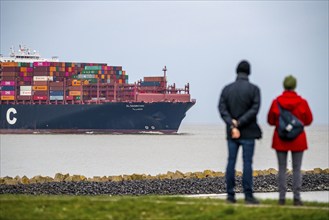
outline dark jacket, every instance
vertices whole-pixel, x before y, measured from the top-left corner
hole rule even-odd
[[[282,108],[286,109],[292,112],[292,114],[302,121],[305,126],[310,125],[313,119],[312,113],[309,106],[307,101],[300,96],[294,91],[284,91],[280,96],[273,100],[272,104],[268,113],[268,123],[277,127],[279,122],[279,110],[277,102],[279,102]],[[282,140],[279,136],[276,128],[273,135],[272,148],[273,148],[279,151],[303,151],[308,148],[306,135],[304,130],[298,137],[293,140],[287,141]]]
[[[262,134],[261,130],[257,123],[257,116],[260,106],[260,89],[256,86],[250,83],[247,74],[243,73],[238,73],[236,81],[224,87],[221,94],[218,106],[219,111],[221,116],[225,122],[227,126],[227,138],[231,140],[231,133],[232,119],[236,119],[239,123],[238,128],[241,134],[240,139],[256,139],[261,138]]]

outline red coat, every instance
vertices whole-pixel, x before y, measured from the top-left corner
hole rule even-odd
[[[278,96],[278,99],[273,100],[272,104],[268,113],[268,123],[271,125],[275,125],[277,128],[278,124],[279,109],[277,104],[277,100],[283,108],[290,111],[298,118],[303,122],[305,126],[310,125],[313,119],[312,113],[306,100],[293,91],[284,91],[282,95]],[[302,132],[296,139],[289,141],[285,141],[281,139],[278,135],[277,129],[276,129],[275,129],[272,142],[272,148],[279,151],[303,151],[308,148],[305,131]]]

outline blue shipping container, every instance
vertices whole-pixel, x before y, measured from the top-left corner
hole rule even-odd
[[[62,91],[50,91],[50,96],[63,96],[64,94],[64,92]]]
[[[2,86],[2,89],[0,90],[5,91],[14,91],[15,90],[15,86]]]

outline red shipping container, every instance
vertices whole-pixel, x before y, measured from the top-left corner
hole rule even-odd
[[[4,86],[14,86],[15,85],[15,81],[1,81],[1,85]]]
[[[33,81],[33,85],[36,86],[47,86],[48,84],[48,82],[46,81]]]
[[[73,100],[73,96],[66,96],[66,100],[69,101]]]
[[[1,91],[1,96],[14,96],[15,95],[15,91]]]
[[[63,91],[63,87],[53,86],[51,86],[50,89],[52,91]]]
[[[31,100],[31,96],[17,96],[17,100]]]
[[[3,76],[2,79],[4,81],[15,81],[16,79],[16,77]]]
[[[19,71],[19,67],[2,67],[2,72],[18,72]]]
[[[17,72],[3,72],[0,74],[4,77],[13,77],[17,76]]]
[[[48,91],[35,91],[32,93],[36,96],[48,96]]]
[[[33,76],[49,76],[49,72],[35,72],[34,71]]]
[[[20,81],[19,80],[18,85],[22,86],[26,85],[27,86],[32,85],[32,82],[30,81]]]
[[[49,98],[46,96],[38,96],[34,95],[33,98],[33,100],[46,100]]]
[[[63,87],[64,83],[62,82],[49,82],[49,86],[62,87]]]
[[[28,82],[32,81],[32,77],[30,76],[26,76],[28,77],[23,77],[23,81]]]
[[[46,72],[50,71],[50,67],[44,66],[37,66],[39,67],[34,67],[34,72]]]

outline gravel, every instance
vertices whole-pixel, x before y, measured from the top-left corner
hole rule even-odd
[[[23,194],[38,195],[42,194],[51,195],[153,195],[175,195],[198,194],[212,194],[225,193],[226,189],[225,178],[221,177],[212,178],[208,178],[198,179],[194,178],[188,179],[143,180],[112,182],[90,182],[86,181],[76,182],[52,182],[44,183],[24,184],[10,185],[0,184],[0,194]],[[329,174],[308,174],[303,176],[303,180],[302,191],[318,191],[329,190]],[[274,192],[278,191],[277,182],[277,175],[270,174],[272,175],[267,175],[254,177],[254,192]],[[236,177],[236,192],[242,192],[242,177]],[[292,176],[288,174],[287,181],[287,190],[291,192],[292,180]]]

